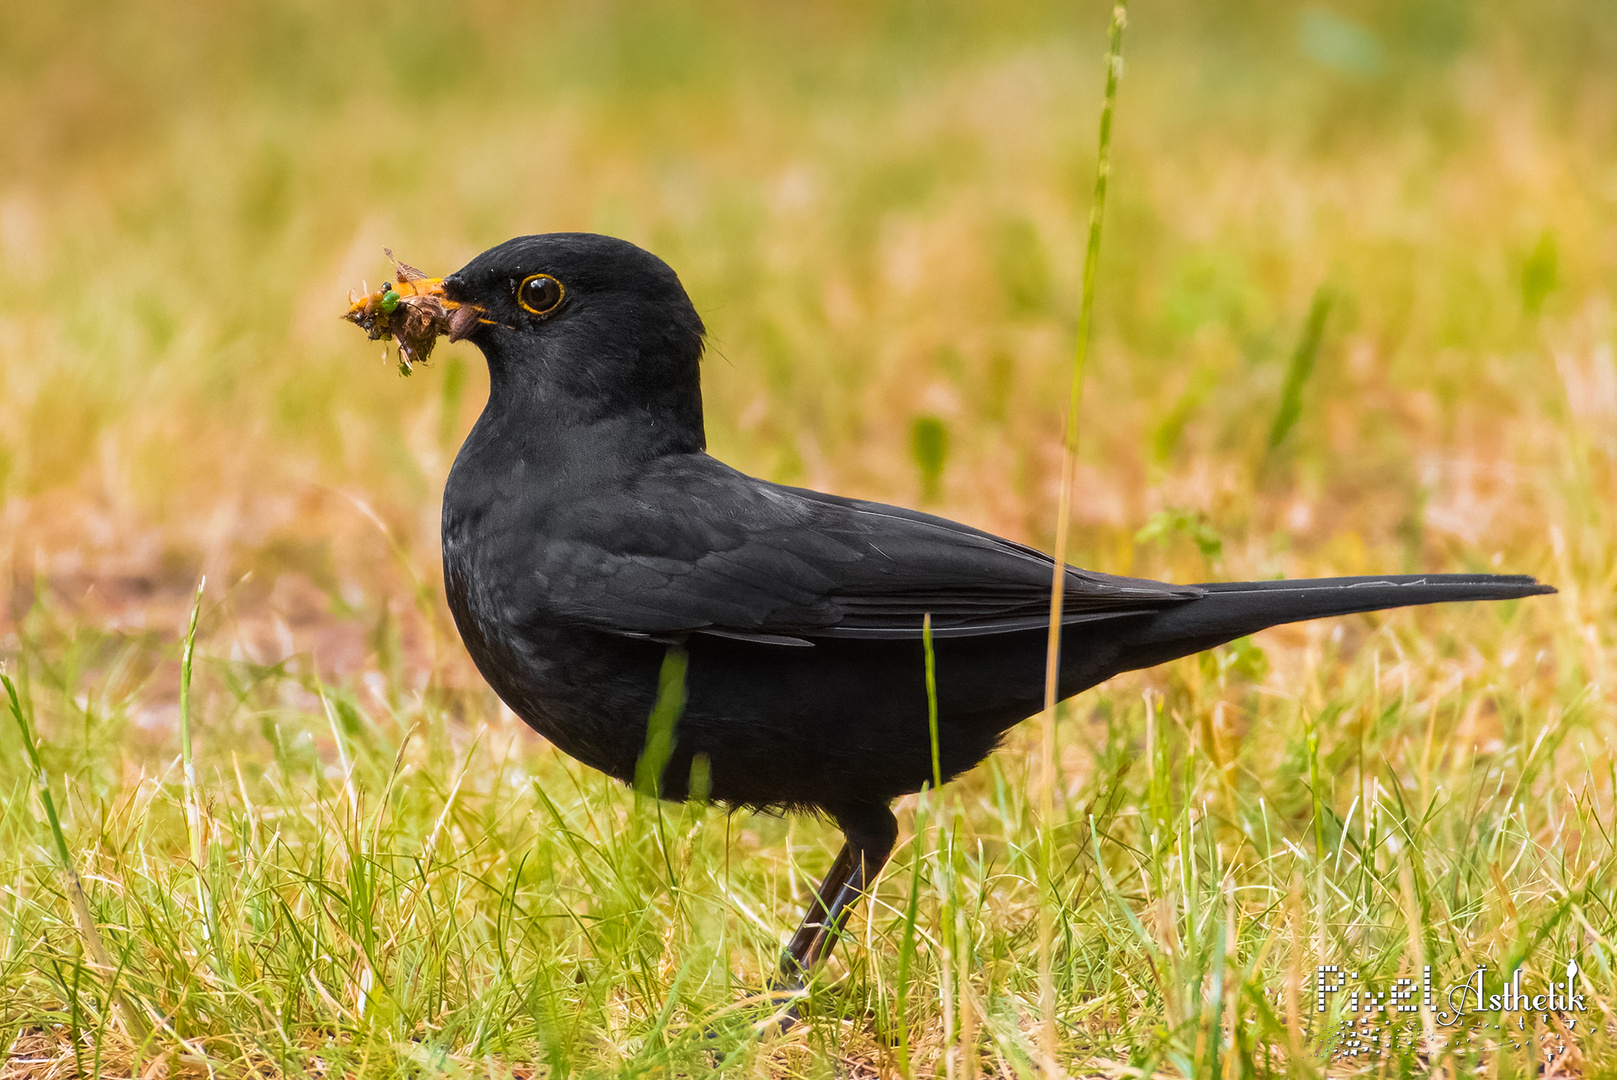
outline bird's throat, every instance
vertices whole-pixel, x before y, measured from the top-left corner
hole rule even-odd
[[[671,358],[656,368],[674,368],[675,378],[648,376],[646,364],[615,364],[610,356],[582,361],[565,349],[521,348],[492,334],[480,343],[490,371],[490,401],[477,427],[487,429],[486,436],[558,466],[635,467],[665,455],[701,452],[706,444],[698,359]]]

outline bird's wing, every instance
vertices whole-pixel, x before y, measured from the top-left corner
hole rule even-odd
[[[805,644],[817,637],[916,639],[928,613],[937,637],[983,635],[1047,625],[1053,561],[1038,551],[953,522],[908,510],[763,483],[702,455],[657,465],[616,490],[549,509],[528,584],[533,614],[626,635],[664,638],[699,632],[783,644]],[[1063,621],[1071,622],[1156,610],[1196,598],[1202,589],[1067,569]]]

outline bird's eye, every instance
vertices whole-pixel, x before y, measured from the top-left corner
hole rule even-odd
[[[536,274],[525,279],[518,288],[517,298],[523,308],[533,314],[542,316],[550,314],[558,307],[564,296],[565,291],[558,279],[546,274]]]

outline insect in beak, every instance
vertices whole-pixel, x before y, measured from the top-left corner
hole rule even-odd
[[[350,294],[350,307],[343,317],[365,330],[370,340],[391,339],[397,342],[399,351],[398,362],[401,374],[409,375],[415,364],[427,362],[439,335],[447,335],[452,343],[468,336],[484,311],[475,305],[463,305],[444,296],[443,278],[429,278],[414,267],[394,259],[390,250],[383,249],[396,269],[397,281],[384,283],[383,287],[356,299]]]

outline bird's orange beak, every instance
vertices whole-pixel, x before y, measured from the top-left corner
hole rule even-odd
[[[447,310],[453,311],[461,306],[458,302],[448,299],[443,288],[444,277],[400,281],[396,287],[404,294],[435,297]]]

